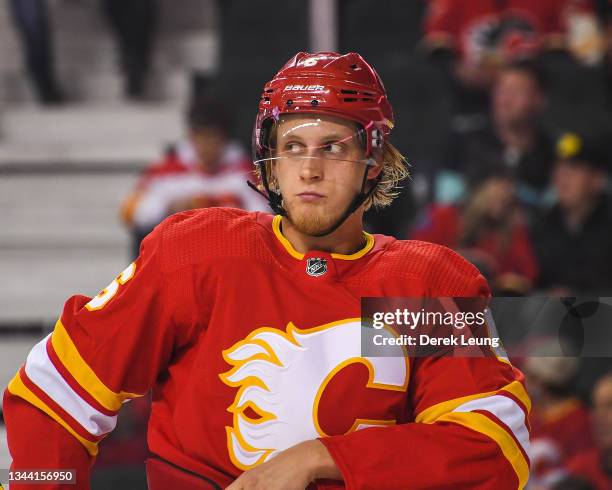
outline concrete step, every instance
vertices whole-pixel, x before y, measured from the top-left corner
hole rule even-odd
[[[65,107],[70,109],[78,105],[112,104],[116,105],[124,102],[124,79],[120,72],[113,68],[112,70],[102,71],[91,70],[86,73],[78,72],[69,73],[64,71],[60,85],[70,101]],[[150,77],[147,95],[150,103],[164,103],[185,104],[190,95],[191,85],[191,70],[181,69],[156,70]],[[0,72],[0,119],[4,111],[19,108],[28,107],[32,108],[37,107],[31,83],[27,76],[21,72],[13,71],[11,72]],[[210,71],[206,63],[202,63],[198,72],[205,73]]]
[[[85,164],[89,162],[147,162],[158,157],[166,143],[178,140],[183,132],[181,107],[174,104],[160,104],[156,105],[115,103],[103,105],[75,105],[57,109],[45,109],[37,107],[11,108],[6,109],[0,122],[0,167],[21,162],[77,162]]]
[[[71,296],[75,294],[95,295],[112,281],[127,265],[131,261],[126,240],[126,247],[107,248],[89,248],[26,250],[3,250],[0,254],[0,268],[3,278],[8,278],[2,286],[0,297],[0,323],[8,324],[24,322],[42,322],[46,324],[55,321],[61,312],[64,302]]]
[[[179,115],[178,108],[173,105],[117,104],[112,106],[98,105],[68,106],[56,109],[28,108],[7,110],[3,113],[2,134],[6,142],[26,145],[48,143],[72,142],[76,139],[85,143],[94,143],[105,142],[112,143],[126,139],[137,141],[177,136],[180,132]]]
[[[77,170],[101,164],[119,169],[124,167],[135,168],[143,168],[149,163],[158,158],[166,144],[177,140],[172,137],[158,141],[142,142],[121,141],[111,146],[107,143],[93,143],[89,144],[77,142],[73,144],[65,143],[45,143],[25,148],[22,143],[16,144],[0,144],[0,172],[11,172],[17,170],[33,169],[45,171],[59,170],[57,171]]]
[[[134,185],[137,174],[87,175],[9,175],[0,177],[0,275],[3,279],[0,283],[0,323],[52,321],[58,314],[66,298],[75,293],[94,295],[111,281],[129,263],[129,233],[119,221],[118,210],[121,202]]]
[[[34,105],[34,98],[29,81],[25,74],[19,69],[2,71],[0,66],[0,129],[2,121],[2,115],[4,112],[4,108],[7,104]],[[1,128],[0,130],[0,140],[1,138]]]
[[[57,0],[50,3],[57,77],[67,94],[74,100],[86,100],[106,102],[122,100],[122,84],[115,42],[99,8],[99,3],[87,0],[75,1]],[[195,70],[205,73],[213,73],[217,60],[217,41],[214,26],[214,2],[210,0],[183,0],[180,10],[170,0],[161,0],[159,27],[153,56],[153,94],[156,98],[181,101],[186,98],[185,83],[176,84],[177,78],[187,78],[190,71]],[[33,100],[29,83],[24,75],[23,55],[16,31],[7,12],[7,0],[1,0],[0,5],[0,104],[31,104]]]
[[[119,221],[118,211],[122,201],[133,188],[138,177],[136,173],[119,174],[115,173],[108,175],[101,174],[45,175],[5,175],[0,180],[0,251],[19,249],[38,250],[64,248],[109,248],[116,249],[126,246],[128,236]]]
[[[10,456],[6,439],[6,430],[4,426],[0,425],[0,464],[4,469],[9,468],[12,460]],[[6,490],[9,490],[8,486],[4,486]]]
[[[123,103],[130,104],[124,98],[124,79],[120,72],[114,69],[107,71],[100,71],[92,70],[85,73],[79,72],[63,73],[60,83],[62,88],[69,100],[64,107],[69,110],[79,105],[111,104],[116,106]],[[156,70],[149,78],[147,93],[148,103],[172,103],[178,105],[184,105],[189,98],[191,87],[191,70],[179,69]],[[0,72],[0,126],[2,113],[7,110],[39,107],[35,99],[31,83],[27,76],[21,72]],[[209,72],[210,67],[208,63],[202,63],[198,72],[203,73]]]
[[[61,64],[67,57],[62,56],[62,51],[67,48],[77,51],[103,47],[102,52],[111,52],[113,47],[113,40],[108,28],[97,7],[96,2],[80,1],[61,1],[48,1],[51,24],[52,39],[56,55],[57,62]],[[8,0],[1,0],[0,5],[0,51],[2,61],[1,65],[3,69],[8,65],[20,68],[22,55],[20,41],[8,9]]]
[[[201,32],[187,33],[158,42],[154,52],[153,67],[158,71],[174,68],[189,68],[193,66],[202,67],[207,71],[213,70],[217,46],[217,38],[214,32],[210,31]],[[78,38],[56,42],[56,70],[60,77],[65,73],[69,74],[73,72],[86,73],[90,70],[114,72],[118,71],[119,56],[111,39],[95,38],[80,40]],[[0,73],[22,72],[23,66],[23,59],[20,46],[11,35],[6,41],[4,36],[0,36]]]
[[[86,42],[93,37],[100,35],[108,39],[112,38],[111,29],[101,8],[99,0],[47,0],[53,36],[56,43],[67,41],[81,40]],[[180,36],[198,31],[215,29],[217,24],[216,0],[182,0],[178,9],[175,0],[160,0],[157,27],[157,38],[163,40],[170,37]],[[13,19],[9,13],[8,0],[1,0],[0,5],[0,40],[14,39]],[[83,34],[90,34],[85,38]]]
[[[150,79],[150,95],[156,100],[183,103],[189,95],[191,73],[195,71],[201,74],[213,74],[216,68],[217,58],[217,39],[210,34],[188,36],[180,42],[171,42],[166,49],[158,54]],[[123,76],[115,60],[115,53],[92,49],[88,50],[84,49],[77,55],[68,55],[69,60],[58,64],[57,75],[61,87],[72,102],[86,101],[90,103],[115,103],[123,100]],[[30,82],[22,68],[20,59],[10,66],[0,65],[0,102],[9,107],[28,105],[35,105]],[[77,61],[80,56],[84,62]]]
[[[41,336],[0,336],[0,391],[3,391],[23,363],[32,347],[40,340]],[[2,433],[0,428],[0,462],[7,461],[2,459],[8,454],[3,452],[3,444],[7,443],[2,438]],[[7,467],[0,464],[1,468],[6,469]]]

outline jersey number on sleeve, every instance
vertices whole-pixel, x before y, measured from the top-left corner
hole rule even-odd
[[[134,275],[136,267],[135,263],[131,263],[126,269],[104,289],[88,303],[86,304],[86,308],[90,311],[98,310],[102,308],[114,297],[118,290],[120,285],[127,283]]]

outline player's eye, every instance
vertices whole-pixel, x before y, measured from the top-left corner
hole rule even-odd
[[[303,147],[304,146],[299,143],[295,142],[290,142],[285,145],[285,150],[289,153],[295,154],[300,153],[303,151]]]
[[[323,148],[325,152],[336,155],[343,153],[344,149],[343,145],[339,143],[335,142],[329,142],[324,145]]]

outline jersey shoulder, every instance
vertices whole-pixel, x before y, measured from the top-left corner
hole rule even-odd
[[[417,278],[423,281],[429,294],[433,296],[464,296],[486,294],[490,292],[485,280],[478,269],[474,265],[459,254],[446,246],[418,240],[394,240],[387,246],[383,266],[388,273],[405,278]]]
[[[261,257],[265,252],[260,235],[260,228],[257,223],[257,212],[250,212],[239,209],[218,207],[192,210],[178,213],[169,217],[160,224],[152,234],[157,241],[160,254],[163,259],[165,268],[176,268],[200,263],[224,257]]]

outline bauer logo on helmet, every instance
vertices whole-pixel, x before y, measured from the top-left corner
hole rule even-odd
[[[289,85],[285,86],[284,91],[299,91],[320,92],[325,90],[324,86],[320,85]]]

